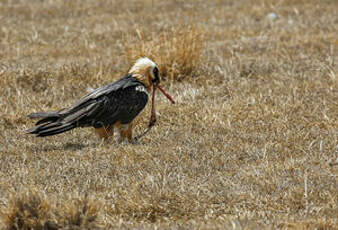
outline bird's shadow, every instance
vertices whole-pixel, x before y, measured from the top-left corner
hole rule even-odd
[[[42,152],[59,151],[75,151],[84,149],[89,147],[93,147],[98,146],[94,143],[90,143],[86,144],[73,142],[67,142],[69,143],[61,144],[45,144],[41,146],[33,146],[31,147],[32,151],[37,152]]]
[[[117,146],[124,145],[130,145],[137,146],[144,143],[142,141],[138,140],[136,142],[130,143],[120,143],[116,140],[110,140],[106,142],[104,141],[96,141],[88,143],[73,142],[69,142],[62,144],[57,144],[53,143],[41,145],[37,146],[38,145],[32,146],[30,147],[32,151],[37,152],[42,152],[61,151],[75,151],[82,150],[88,148],[96,148],[103,145],[107,145],[112,144]]]

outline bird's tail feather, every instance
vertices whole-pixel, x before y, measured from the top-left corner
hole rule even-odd
[[[77,127],[76,123],[72,122],[67,122],[65,123],[61,121],[62,119],[60,112],[60,111],[56,112],[50,111],[52,112],[41,112],[29,114],[28,117],[32,119],[40,119],[36,124],[36,126],[27,130],[24,131],[27,133],[34,134],[38,137],[50,136],[65,132]]]
[[[47,112],[42,112],[32,113],[28,115],[29,118],[34,119],[39,118],[43,118],[51,116],[55,116],[58,115],[58,112],[53,111],[49,111]]]
[[[37,122],[36,125],[39,125],[48,122],[54,122],[60,118],[60,116],[59,112],[40,112],[36,113],[32,113],[27,116],[31,119],[34,119],[43,118]]]
[[[77,127],[75,123],[67,123],[65,124],[57,122],[53,122],[51,123],[45,124],[41,124],[34,127],[25,131],[26,133],[35,134],[36,134],[37,137],[41,137],[50,136],[65,132]]]

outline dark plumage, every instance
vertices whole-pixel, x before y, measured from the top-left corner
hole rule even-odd
[[[74,105],[72,107],[55,112],[46,112],[34,113],[29,115],[30,118],[41,118],[33,128],[26,130],[27,133],[35,134],[36,136],[41,137],[54,135],[65,132],[77,127],[89,127],[91,126],[97,129],[118,123],[122,125],[128,124],[143,110],[148,100],[148,94],[145,85],[131,74],[127,74],[125,77],[111,84],[99,88],[88,94],[81,99]]]

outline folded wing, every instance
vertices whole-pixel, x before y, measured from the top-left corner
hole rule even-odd
[[[118,121],[124,124],[130,123],[142,110],[145,106],[148,100],[148,96],[143,84],[138,81],[130,75],[128,75],[116,82],[97,89],[82,98],[72,107],[55,112],[43,112],[31,114],[28,116],[31,118],[41,118],[33,128],[26,130],[26,132],[41,137],[54,135],[65,132],[77,127],[85,127],[92,126],[96,128],[116,123]]]

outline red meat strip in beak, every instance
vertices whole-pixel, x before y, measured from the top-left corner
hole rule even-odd
[[[155,92],[157,88],[163,93],[172,104],[175,104],[175,102],[171,96],[158,84],[153,86],[152,103],[151,116],[149,126],[150,127],[154,125],[156,121],[155,102]]]
[[[171,101],[172,104],[175,104],[175,102],[171,96],[159,85],[153,85],[152,103],[151,114],[151,116],[149,126],[150,127],[154,125],[156,121],[155,104],[155,92],[157,88],[167,97],[169,101]]]
[[[175,104],[175,102],[171,96],[159,85],[158,84],[155,88],[154,86],[154,92],[156,87],[169,99],[167,100],[170,100],[172,104]]]

